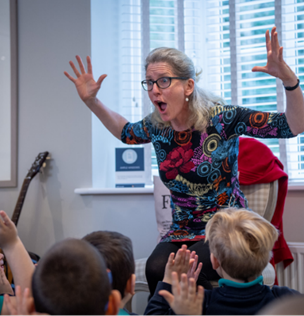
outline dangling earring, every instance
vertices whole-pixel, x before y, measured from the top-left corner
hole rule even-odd
[[[189,100],[188,96],[187,98],[186,96],[185,101],[188,102]]]

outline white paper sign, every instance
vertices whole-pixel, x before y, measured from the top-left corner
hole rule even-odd
[[[170,203],[170,191],[163,183],[160,179],[158,175],[153,177],[154,185],[154,191],[155,211],[157,224],[158,232],[159,230],[159,235],[157,241],[158,243],[162,237],[168,232],[172,223],[172,217]]]

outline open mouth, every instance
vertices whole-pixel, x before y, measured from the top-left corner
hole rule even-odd
[[[167,107],[167,103],[161,102],[162,101],[157,101],[156,103],[158,106],[160,110],[160,112],[164,112],[165,111]]]

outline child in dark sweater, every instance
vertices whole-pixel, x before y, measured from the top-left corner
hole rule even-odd
[[[157,288],[146,309],[145,314],[208,314],[212,315],[245,314],[255,314],[263,307],[277,298],[299,293],[286,287],[273,286],[272,289],[263,284],[262,272],[270,259],[273,246],[278,237],[278,233],[275,227],[265,219],[256,213],[243,209],[228,208],[218,212],[206,225],[206,238],[209,242],[212,266],[222,278],[219,282],[219,287],[212,290],[204,290],[201,286],[196,293],[195,279],[188,279],[186,275],[181,273],[180,264],[176,264],[170,278],[166,272],[163,282],[159,282]],[[178,255],[185,258],[186,253],[182,252]],[[180,258],[177,262],[183,262]]]

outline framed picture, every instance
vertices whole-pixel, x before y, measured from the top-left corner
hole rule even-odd
[[[17,88],[17,0],[1,0],[0,3],[0,187],[17,187],[17,97],[18,93]]]

